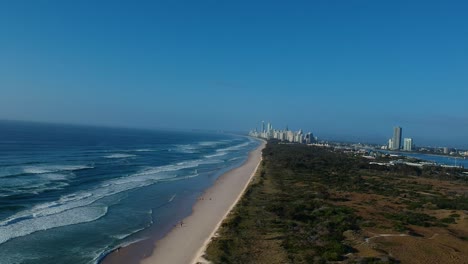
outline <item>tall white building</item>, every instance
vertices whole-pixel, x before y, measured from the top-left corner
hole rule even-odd
[[[293,131],[287,131],[287,141],[292,142],[294,142],[294,135]]]
[[[404,143],[403,150],[406,151],[412,151],[413,146],[413,142],[412,138],[404,138]]]

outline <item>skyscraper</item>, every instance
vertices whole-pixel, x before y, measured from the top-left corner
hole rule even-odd
[[[393,143],[392,150],[399,150],[401,147],[402,129],[401,127],[394,127],[393,139]]]
[[[404,143],[403,150],[406,151],[412,151],[413,144],[412,139],[413,138],[404,138]]]

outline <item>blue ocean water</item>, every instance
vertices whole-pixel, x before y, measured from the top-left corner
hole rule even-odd
[[[0,263],[96,263],[106,254],[114,249],[146,238],[156,231],[165,232],[175,223],[189,213],[198,196],[224,172],[240,165],[246,160],[248,153],[259,145],[258,141],[242,136],[214,133],[158,131],[73,126],[1,121],[0,126]]]
[[[463,157],[456,157],[444,155],[430,154],[420,153],[410,152],[388,151],[381,151],[380,149],[380,152],[388,154],[394,154],[418,159],[431,162],[440,165],[456,166],[460,166],[464,168],[468,168],[468,159],[467,159]]]
[[[406,156],[415,158],[432,162],[434,162],[441,165],[458,166],[462,166],[464,168],[468,168],[468,160],[460,157],[454,157],[439,155],[426,154],[418,153],[404,153],[400,152],[399,154]]]

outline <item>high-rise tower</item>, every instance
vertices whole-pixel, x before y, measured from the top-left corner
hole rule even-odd
[[[392,150],[400,150],[401,146],[402,132],[402,128],[400,127],[394,127]]]
[[[412,138],[404,138],[404,142],[403,149],[405,151],[412,151],[413,143]]]

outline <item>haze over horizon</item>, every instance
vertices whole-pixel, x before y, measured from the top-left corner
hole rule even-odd
[[[395,126],[403,126],[403,137],[412,137],[417,145],[468,147],[468,19],[468,4],[463,1],[394,1],[386,3],[373,1],[297,1],[287,4],[283,1],[237,1],[233,2],[203,1],[138,2],[40,1],[0,2],[0,119],[148,128],[247,130],[258,127],[262,120],[271,121],[274,127],[309,130],[321,138],[371,142],[385,144]]]

